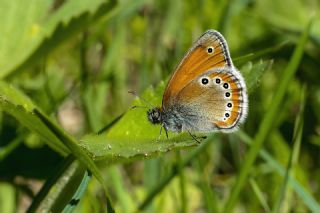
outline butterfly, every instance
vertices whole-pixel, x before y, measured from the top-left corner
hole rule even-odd
[[[196,40],[175,70],[168,83],[164,92],[161,107],[156,107],[148,110],[147,115],[149,121],[153,124],[160,124],[165,130],[175,132],[199,132],[206,133],[218,131],[229,132],[235,131],[239,125],[244,122],[248,109],[248,101],[245,82],[240,72],[233,65],[226,40],[218,31],[212,30],[208,30]]]

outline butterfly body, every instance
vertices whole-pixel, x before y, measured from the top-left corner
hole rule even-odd
[[[238,125],[243,122],[246,116],[248,103],[245,83],[239,71],[233,66],[227,45],[225,40],[221,34],[213,30],[209,30],[202,35],[194,44],[183,59],[172,76],[165,90],[163,97],[162,107],[154,108],[148,111],[148,118],[151,123],[156,124],[161,124],[166,131],[181,132],[185,131],[192,132],[213,132],[218,130],[223,131],[234,131]]]

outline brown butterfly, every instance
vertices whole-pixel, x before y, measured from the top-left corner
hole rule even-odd
[[[238,125],[244,122],[247,114],[248,102],[245,82],[241,74],[233,65],[226,41],[220,33],[214,30],[208,30],[196,41],[179,64],[168,83],[163,95],[162,106],[151,109],[147,112],[148,120],[154,124],[160,124],[166,131],[180,132],[184,131],[193,132],[204,132],[225,131],[227,132],[236,130]]]

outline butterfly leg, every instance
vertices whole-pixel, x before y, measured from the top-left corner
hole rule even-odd
[[[166,127],[164,127],[167,139],[169,139],[168,135],[168,131]]]
[[[200,144],[202,142],[198,139],[206,139],[207,137],[206,136],[198,137],[197,137],[194,135],[189,131],[188,130],[189,135],[198,143]]]
[[[157,139],[157,142],[161,140],[160,139],[162,134],[162,129],[164,129],[166,134],[167,140],[169,138],[168,135],[168,131],[165,126],[161,125],[160,131],[159,135]]]

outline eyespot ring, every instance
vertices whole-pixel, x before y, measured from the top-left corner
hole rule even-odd
[[[210,54],[214,53],[214,47],[212,46],[208,46],[207,49],[207,53]]]
[[[209,79],[205,77],[201,79],[202,86],[203,85],[207,85],[209,83]]]

